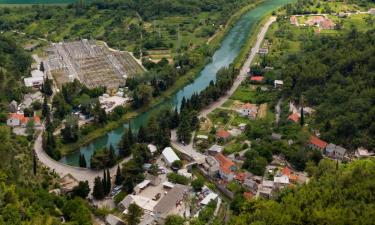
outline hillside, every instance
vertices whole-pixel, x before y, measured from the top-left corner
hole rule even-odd
[[[234,225],[265,224],[269,225],[282,224],[366,224],[373,224],[373,218],[375,215],[375,196],[373,190],[375,186],[375,177],[373,172],[375,169],[375,164],[374,160],[360,160],[347,165],[340,165],[338,169],[335,161],[322,160],[317,167],[310,167],[313,177],[308,184],[288,191],[281,194],[277,201],[269,200],[251,200],[243,204],[239,215],[234,217],[229,224]]]

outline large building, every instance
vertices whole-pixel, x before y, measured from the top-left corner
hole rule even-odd
[[[180,160],[178,156],[176,154],[171,147],[167,147],[163,150],[162,155],[162,156],[165,162],[168,166],[171,166],[173,162]]]

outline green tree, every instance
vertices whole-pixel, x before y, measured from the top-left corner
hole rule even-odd
[[[131,204],[130,204],[128,208],[128,212],[125,216],[125,219],[127,223],[127,225],[136,225],[140,223],[140,220],[143,214],[143,210],[137,205],[133,203]]]
[[[66,116],[66,120],[64,124],[64,128],[62,129],[61,130],[61,134],[64,141],[65,142],[67,143],[76,142],[78,139],[79,128],[78,123],[78,119],[75,115],[71,115],[67,117]]]
[[[196,192],[201,191],[204,184],[204,179],[202,177],[198,177],[198,178],[192,181],[191,184],[191,185]]]
[[[84,154],[80,154],[79,159],[79,166],[85,168],[87,167],[86,160]]]
[[[96,177],[94,181],[94,185],[93,192],[92,194],[94,198],[99,199],[99,200],[104,198],[105,195],[104,190],[103,184],[100,177]]]
[[[165,221],[165,225],[183,225],[185,221],[186,220],[182,217],[178,215],[171,215],[167,216],[167,217]]]
[[[74,196],[78,196],[82,198],[86,198],[90,192],[90,190],[89,186],[88,181],[80,181],[78,185],[77,186],[73,188],[72,195]]]
[[[147,140],[147,135],[146,131],[142,125],[141,125],[138,131],[138,134],[137,139],[138,143],[146,143],[148,139]]]
[[[118,165],[115,179],[115,184],[117,185],[121,185],[122,183],[124,178],[123,177],[121,171],[120,165]]]

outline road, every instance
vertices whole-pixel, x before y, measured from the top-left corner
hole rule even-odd
[[[42,134],[39,134],[34,144],[34,149],[37,156],[40,162],[45,166],[56,172],[60,177],[70,174],[74,177],[79,181],[88,181],[90,186],[91,190],[93,190],[93,185],[95,177],[99,176],[102,177],[104,171],[100,170],[92,170],[90,169],[71,166],[61,163],[49,157],[43,149],[42,144]],[[117,169],[117,165],[109,169],[110,171],[111,177],[115,177]],[[130,160],[130,156],[121,162],[122,163]]]
[[[263,41],[267,31],[272,23],[276,21],[276,17],[271,17],[262,28],[257,37],[257,40],[248,57],[241,69],[239,74],[233,84],[230,90],[223,96],[203,110],[199,114],[199,118],[205,117],[214,110],[219,107],[221,107],[224,102],[226,102],[247,76],[247,71],[259,50],[260,46]],[[193,148],[193,142],[191,141],[189,145],[184,145],[177,141],[176,129],[172,131],[171,143],[174,148],[183,153],[192,157],[195,161],[199,161],[204,160],[205,156],[197,151]],[[194,132],[192,136],[194,137]]]
[[[231,95],[232,95],[242,82],[247,76],[247,72],[258,51],[259,51],[260,46],[263,41],[267,31],[272,23],[276,21],[276,17],[271,17],[262,28],[257,37],[257,38],[256,42],[243,66],[242,67],[239,74],[235,80],[230,90],[223,96],[206,108],[201,111],[198,118],[205,117],[214,110],[219,107],[225,102],[228,100]]]

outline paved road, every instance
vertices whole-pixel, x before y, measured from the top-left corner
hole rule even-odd
[[[93,185],[95,177],[104,175],[102,170],[93,170],[85,168],[81,168],[67,165],[59,162],[53,159],[46,154],[42,147],[42,133],[37,138],[34,145],[34,149],[37,156],[40,162],[45,166],[56,172],[60,177],[70,174],[74,177],[79,181],[83,181],[88,180],[91,190],[93,189]],[[117,166],[113,166],[110,170],[111,177],[115,176],[117,170]],[[124,159],[121,163],[128,161],[131,157]]]
[[[229,99],[229,98],[239,86],[242,82],[247,76],[247,72],[258,51],[268,29],[272,23],[276,21],[276,17],[271,17],[262,28],[259,34],[258,34],[256,43],[254,47],[252,48],[250,53],[247,59],[241,69],[239,74],[233,84],[231,88],[227,93],[227,94],[218,99],[218,100],[206,108],[201,111],[199,117],[205,117],[214,110],[219,107],[225,102]]]

